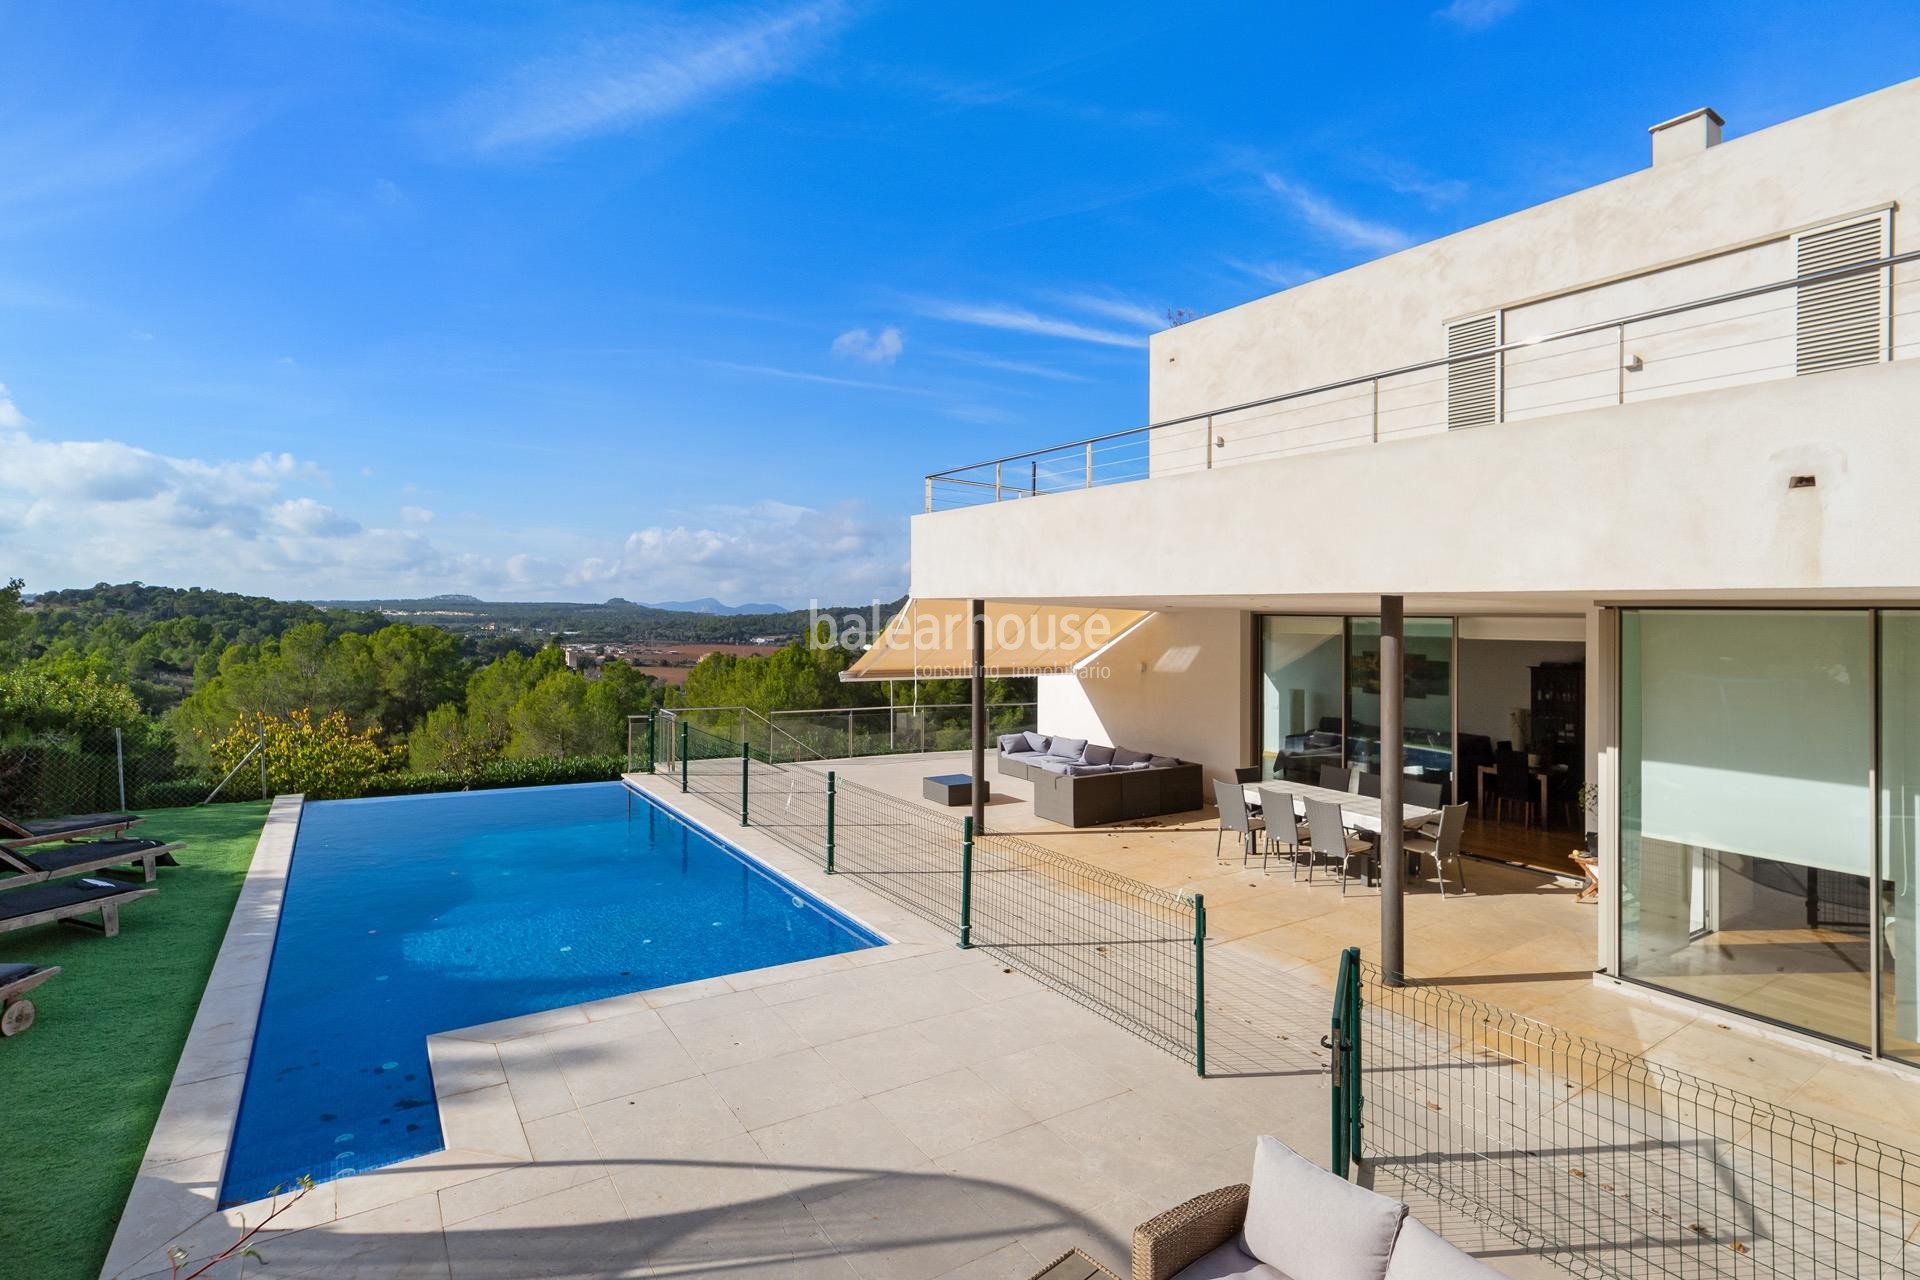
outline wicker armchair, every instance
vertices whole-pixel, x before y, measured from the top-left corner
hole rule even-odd
[[[1208,1192],[1163,1212],[1135,1228],[1132,1239],[1132,1280],[1169,1280],[1179,1272],[1241,1232],[1249,1202],[1250,1186],[1243,1183]]]

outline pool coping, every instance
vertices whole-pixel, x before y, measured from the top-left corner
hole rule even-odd
[[[168,1268],[166,1245],[217,1214],[216,1199],[237,1114],[268,969],[271,960],[293,845],[304,803],[302,795],[282,795],[272,803],[174,1073],[103,1265],[103,1278]],[[141,1266],[157,1256],[158,1267]]]
[[[505,1164],[531,1162],[513,1100],[491,1073],[499,1068],[492,1043],[851,966],[881,962],[952,941],[949,935],[860,885],[838,879],[830,886],[817,884],[818,866],[756,828],[730,829],[703,820],[677,791],[654,776],[629,774],[621,780],[689,825],[883,939],[878,946],[591,1001],[428,1036],[427,1045],[445,1148],[318,1185],[273,1223],[275,1232],[303,1230],[501,1171]],[[273,1207],[271,1199],[220,1209],[217,1201],[239,1108],[304,798],[282,795],[272,806],[172,1081],[101,1271],[101,1280],[144,1280],[171,1272],[166,1248],[178,1242],[198,1261],[236,1241],[246,1225],[257,1226]]]

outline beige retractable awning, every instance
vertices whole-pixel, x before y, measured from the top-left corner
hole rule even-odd
[[[1066,605],[987,602],[986,607],[986,674],[997,678],[1071,672],[1098,655],[1149,616],[1150,611]],[[970,676],[972,668],[969,601],[962,599],[910,599],[868,650],[840,677],[847,681],[930,679]]]

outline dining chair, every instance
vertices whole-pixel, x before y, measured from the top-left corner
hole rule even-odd
[[[1230,831],[1237,833],[1243,841],[1243,867],[1254,849],[1255,832],[1264,831],[1264,819],[1250,814],[1241,784],[1216,778],[1213,783],[1220,819],[1220,826],[1216,841],[1216,860],[1220,859],[1220,850],[1225,834]]]
[[[1504,819],[1509,805],[1517,804],[1521,807],[1526,825],[1533,825],[1535,805],[1535,783],[1525,755],[1511,751],[1496,758],[1495,796],[1498,815]]]
[[[1402,799],[1405,804],[1417,807],[1437,810],[1442,807],[1443,789],[1440,783],[1423,780],[1406,780],[1402,786]]]
[[[1361,797],[1377,799],[1381,797],[1381,774],[1363,771],[1358,774],[1356,791]]]
[[[1346,871],[1347,864],[1353,857],[1361,857],[1370,863],[1374,847],[1366,841],[1354,838],[1348,833],[1340,805],[1335,802],[1308,798],[1305,803],[1311,847],[1315,861],[1322,857],[1331,858],[1340,870],[1342,894],[1346,893],[1348,878]]]
[[[1318,785],[1325,789],[1343,792],[1349,791],[1351,784],[1351,771],[1344,766],[1324,765],[1320,768]]]
[[[1243,785],[1256,784],[1263,780],[1261,766],[1256,765],[1250,766],[1236,767],[1234,771],[1235,780]]]
[[[1304,824],[1300,822],[1292,793],[1272,787],[1261,787],[1258,792],[1266,827],[1266,851],[1289,859],[1293,867],[1293,879],[1298,880],[1300,858],[1308,858],[1309,883],[1312,877],[1312,852]],[[1266,864],[1263,855],[1263,871]]]
[[[1445,860],[1450,857],[1454,860],[1456,876],[1462,892],[1466,889],[1463,861],[1461,855],[1461,844],[1468,805],[1462,803],[1446,806],[1441,811],[1437,833],[1430,835],[1423,833],[1411,834],[1406,838],[1404,847],[1414,855],[1429,854],[1433,856],[1442,896],[1447,895],[1447,883],[1445,873]]]

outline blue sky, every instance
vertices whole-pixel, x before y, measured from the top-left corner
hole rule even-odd
[[[223,4],[0,3],[0,571],[40,589],[130,578],[313,598],[466,591],[492,598],[861,601],[904,590],[907,528],[926,471],[1139,423],[1145,413],[1145,337],[1172,307],[1211,312],[1646,165],[1648,124],[1705,103],[1722,111],[1731,137],[1896,82],[1920,70],[1920,18],[1909,4],[1781,4],[1583,5],[1504,0],[1362,6],[839,2],[702,6],[233,0]]]

